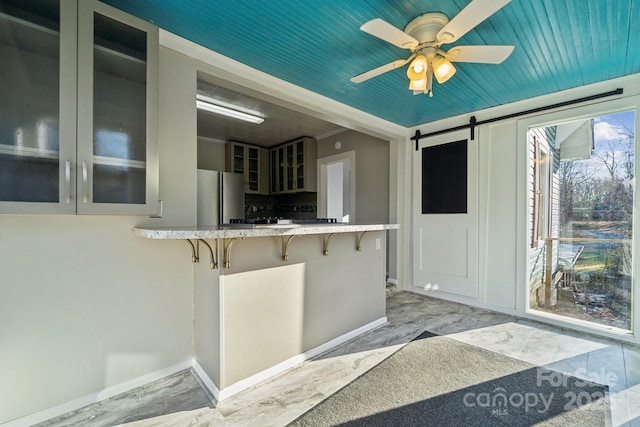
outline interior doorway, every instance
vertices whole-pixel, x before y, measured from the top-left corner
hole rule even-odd
[[[319,217],[328,218],[336,218],[339,222],[350,223],[355,223],[355,151],[350,151],[318,159],[318,178],[319,188],[318,195]]]

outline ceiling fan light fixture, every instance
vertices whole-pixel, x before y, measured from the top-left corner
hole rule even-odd
[[[416,80],[411,80],[409,85],[409,89],[415,91],[426,91],[427,89],[427,80],[426,73],[424,77],[424,78]]]
[[[515,47],[506,45],[454,46],[447,52],[441,49],[442,45],[455,42],[510,2],[512,0],[468,0],[467,5],[451,19],[445,14],[438,12],[425,13],[415,18],[402,30],[379,18],[372,19],[361,26],[360,30],[398,47],[411,50],[411,55],[403,60],[398,60],[352,77],[351,82],[359,83],[410,63],[406,73],[410,81],[409,89],[413,89],[414,94],[424,93],[433,96],[433,77],[441,84],[449,80],[457,71],[452,62],[464,62],[494,64],[500,64],[510,55]],[[423,87],[426,79],[426,89]]]
[[[412,80],[419,80],[426,71],[428,65],[426,57],[423,55],[417,55],[415,59],[411,63],[407,71],[407,76]]]
[[[456,69],[451,62],[442,56],[438,56],[433,62],[432,64],[436,80],[441,84],[447,81],[456,73]]]

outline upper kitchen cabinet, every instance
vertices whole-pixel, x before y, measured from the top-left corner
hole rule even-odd
[[[157,211],[158,174],[157,118],[158,90],[158,28],[95,0],[30,0],[1,0],[0,5],[0,52],[4,65],[0,69],[0,172],[0,213],[50,213],[151,214]]]
[[[269,190],[268,185],[268,151],[264,148],[243,143],[235,142],[228,142],[225,147],[226,153],[226,163],[228,172],[243,174],[245,183],[245,192],[251,194],[268,194]]]
[[[317,142],[314,138],[308,137],[303,137],[271,149],[270,155],[271,165],[271,193],[312,192],[317,191]]]
[[[78,155],[77,180],[79,187],[78,213],[155,213],[157,209],[158,173],[157,119],[158,115],[158,59],[159,51],[158,28],[97,1],[80,0],[79,4],[78,53]]]

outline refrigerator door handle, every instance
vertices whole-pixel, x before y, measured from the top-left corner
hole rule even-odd
[[[224,207],[223,208],[224,202],[224,174],[220,172],[218,181],[219,187],[218,191],[219,197],[218,222],[221,226],[224,222],[224,215],[223,211]]]

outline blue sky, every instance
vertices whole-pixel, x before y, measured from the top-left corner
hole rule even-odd
[[[591,158],[580,162],[598,177],[608,177],[609,173],[603,164],[599,157],[600,156],[613,153],[617,162],[621,162],[625,155],[626,150],[633,150],[633,145],[628,138],[624,138],[630,131],[635,134],[635,111],[623,112],[594,118],[594,139],[595,151]],[[624,175],[624,170],[621,164],[617,170],[617,175],[622,178]]]
[[[625,127],[633,132],[635,131],[634,124],[635,113],[632,111],[629,111],[620,113],[594,118],[594,135],[597,143],[598,140],[602,141],[619,139],[621,133],[627,133]]]

